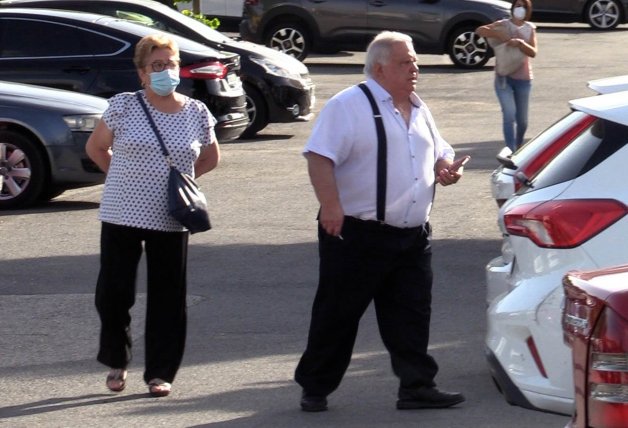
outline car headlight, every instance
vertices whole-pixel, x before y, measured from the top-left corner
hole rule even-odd
[[[98,114],[91,114],[89,115],[76,115],[64,116],[64,121],[72,131],[89,132],[93,131],[100,119],[101,119],[102,115]]]
[[[289,69],[267,59],[262,57],[255,57],[251,56],[250,60],[259,65],[265,69],[269,73],[277,76],[301,80],[301,74],[298,72],[290,70]]]

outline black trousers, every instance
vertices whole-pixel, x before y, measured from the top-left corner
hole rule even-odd
[[[96,288],[95,303],[101,322],[100,347],[96,360],[112,368],[126,368],[131,360],[132,341],[130,327],[131,319],[129,311],[135,302],[137,269],[144,245],[147,264],[147,305],[145,335],[145,363],[144,380],[147,382],[154,378],[160,378],[168,382],[173,381],[181,363],[185,346],[186,326],[186,280],[188,232],[164,232],[102,223],[101,238],[101,266]]]
[[[295,371],[295,380],[309,394],[326,396],[337,388],[349,365],[360,319],[368,306],[373,300],[381,338],[390,355],[393,371],[400,380],[400,391],[435,385],[433,380],[438,370],[436,362],[427,352],[431,311],[432,270],[431,265],[431,232],[429,224],[419,228],[401,229],[346,216],[342,231],[342,239],[328,235],[319,225],[320,278],[318,288],[313,305],[307,346]]]

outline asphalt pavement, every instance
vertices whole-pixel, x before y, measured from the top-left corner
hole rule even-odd
[[[447,57],[419,55],[421,74],[417,90],[431,108],[441,133],[459,153],[472,155],[461,184],[438,189],[433,213],[435,285],[430,351],[442,367],[435,381],[444,389],[462,391],[467,397],[465,404],[444,410],[396,411],[396,384],[370,308],[364,316],[349,371],[339,389],[330,396],[330,411],[317,414],[301,413],[298,406],[300,390],[291,377],[305,342],[317,277],[316,216],[317,206],[300,153],[313,122],[269,125],[257,138],[222,145],[223,161],[217,170],[200,179],[209,199],[214,230],[191,237],[189,261],[189,327],[186,354],[172,393],[168,398],[150,398],[142,379],[143,357],[143,316],[145,308],[145,268],[140,266],[137,301],[133,311],[134,358],[125,391],[114,395],[105,388],[106,369],[95,361],[99,325],[93,304],[93,291],[98,268],[99,225],[96,214],[102,186],[69,191],[47,204],[27,210],[0,212],[0,426],[15,427],[138,426],[205,427],[376,427],[563,428],[569,417],[508,406],[492,383],[484,359],[484,265],[499,252],[500,239],[496,223],[496,207],[488,189],[490,172],[496,167],[495,155],[502,146],[499,108],[492,89],[492,67],[465,73],[452,67]],[[533,136],[568,112],[567,99],[592,95],[584,83],[588,80],[627,73],[628,27],[614,32],[595,32],[582,25],[552,26],[540,26],[528,137]],[[306,62],[317,85],[317,111],[330,96],[350,84],[360,82],[363,53],[342,53],[331,56],[311,56]]]

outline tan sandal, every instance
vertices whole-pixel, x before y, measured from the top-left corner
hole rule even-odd
[[[106,378],[106,385],[108,389],[114,392],[119,392],[125,389],[126,384],[127,370],[125,369],[111,369],[109,373]]]
[[[156,378],[151,380],[148,384],[149,388],[149,394],[153,397],[164,397],[170,394],[172,386],[171,384],[159,378]]]

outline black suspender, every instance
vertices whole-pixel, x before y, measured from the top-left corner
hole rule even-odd
[[[378,142],[377,177],[377,203],[376,207],[377,213],[377,219],[380,223],[385,221],[386,195],[387,165],[387,141],[382,117],[370,90],[368,88],[365,83],[360,83],[358,86],[364,93],[367,97],[371,105],[376,126]]]

